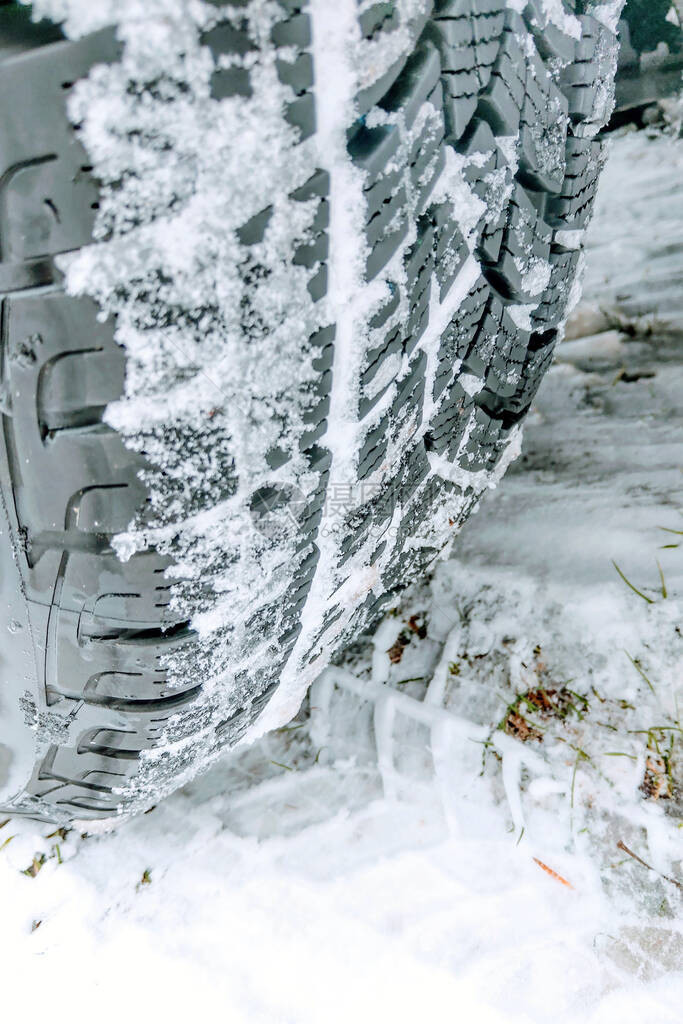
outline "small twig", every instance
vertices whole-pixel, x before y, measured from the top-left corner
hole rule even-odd
[[[534,862],[544,871],[561,884],[571,889],[574,889],[573,885],[539,859],[535,857],[533,857]]]
[[[680,882],[663,873],[658,871],[629,849],[623,841],[619,840],[616,845],[621,850],[640,864],[647,869],[657,874],[662,878],[668,881],[677,887],[678,889],[683,891],[683,884]]]

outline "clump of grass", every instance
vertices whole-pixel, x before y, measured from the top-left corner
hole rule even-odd
[[[671,781],[667,759],[655,751],[649,750],[647,756],[644,777],[639,790],[650,800],[670,799],[672,795]]]
[[[524,742],[535,741],[542,742],[544,729],[538,722],[529,720],[522,712],[523,710],[544,720],[555,720],[564,721],[571,714],[575,714],[580,721],[589,708],[588,699],[568,688],[565,684],[547,687],[541,686],[533,687],[518,695],[509,703],[497,728]]]
[[[48,859],[44,853],[36,853],[33,858],[31,864],[20,872],[28,877],[35,878],[38,874]]]
[[[675,795],[674,762],[676,750],[676,740],[683,733],[678,725],[671,726],[652,726],[646,730],[635,731],[647,735],[647,748],[645,772],[640,790],[647,800],[672,800]]]
[[[143,886],[151,885],[152,881],[151,873],[151,869],[145,869],[139,881],[136,885],[136,891],[140,891]]]
[[[59,838],[60,840],[65,841],[68,834],[71,830],[63,826],[60,826],[44,837],[47,839]]]

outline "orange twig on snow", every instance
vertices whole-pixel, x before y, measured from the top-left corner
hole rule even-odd
[[[574,888],[572,884],[552,869],[539,859],[535,857],[533,857],[534,862],[544,871],[554,879],[570,889]]]

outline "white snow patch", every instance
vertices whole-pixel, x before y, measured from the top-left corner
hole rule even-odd
[[[536,310],[536,304],[512,304],[507,307],[507,312],[515,325],[521,329],[529,332],[533,331],[533,325],[531,319],[531,314]]]
[[[619,20],[624,6],[625,0],[609,0],[606,2],[592,5],[590,9],[590,14],[594,17],[613,33],[617,32]]]
[[[516,257],[513,261],[522,275],[522,289],[531,296],[540,295],[547,287],[549,283],[552,269],[549,261],[539,257],[532,257],[526,260]]]
[[[567,249],[574,250],[581,248],[585,234],[584,229],[572,229],[564,230],[560,229],[555,232],[555,242]]]

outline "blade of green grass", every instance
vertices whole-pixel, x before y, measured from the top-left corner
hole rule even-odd
[[[667,599],[668,595],[663,572],[659,561],[657,561],[661,584],[661,591],[663,599]]]
[[[657,694],[653,685],[643,670],[635,659],[626,651],[624,652],[646,683],[650,689],[654,696]]]
[[[643,593],[627,578],[613,559],[612,563],[619,575],[629,588],[636,594],[649,604],[653,604],[654,600]]]

